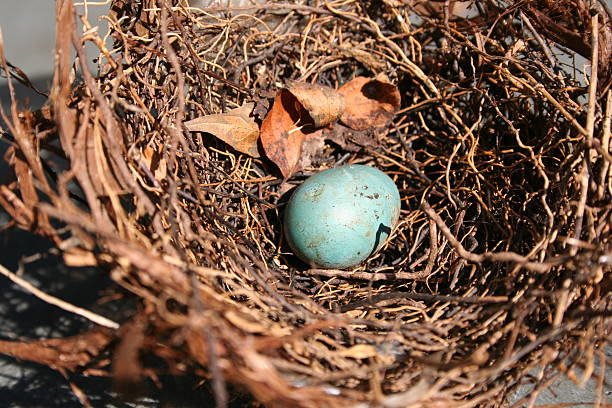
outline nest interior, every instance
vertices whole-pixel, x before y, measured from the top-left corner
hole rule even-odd
[[[531,395],[515,404],[527,403],[562,373],[580,383],[595,375],[601,400],[605,383],[603,350],[609,337],[612,195],[610,140],[612,27],[605,3],[574,0],[531,2],[495,1],[453,2],[318,0],[282,3],[232,2],[232,7],[172,1],[111,1],[106,39],[76,14],[71,0],[57,0],[56,70],[48,105],[40,111],[4,111],[13,179],[0,187],[0,201],[15,225],[47,237],[61,250],[67,265],[92,265],[109,272],[119,292],[139,299],[139,307],[127,318],[85,315],[97,324],[91,331],[72,338],[3,344],[0,351],[61,369],[112,376],[118,387],[129,388],[147,376],[195,374],[211,382],[219,407],[228,404],[227,383],[248,391],[256,401],[272,406],[313,407],[329,406],[440,407],[504,406],[526,378],[533,383]],[[312,152],[302,170],[284,179],[270,159],[242,154],[206,132],[187,132],[183,122],[254,102],[260,115],[269,109],[275,91],[291,80],[337,88],[357,76],[373,77],[384,73],[401,91],[401,106],[387,127],[347,135],[344,144],[327,141]],[[280,221],[287,194],[309,174],[341,163],[359,163],[377,167],[393,178],[402,196],[400,223],[381,251],[352,271],[311,269],[292,255],[284,242]],[[98,73],[88,70],[85,42],[99,48]],[[3,60],[3,72],[15,80],[28,81]],[[587,68],[576,66],[577,55],[591,60]],[[146,355],[156,356],[164,364],[148,365]]]

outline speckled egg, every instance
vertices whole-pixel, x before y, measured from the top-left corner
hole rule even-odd
[[[361,165],[344,165],[317,173],[309,178],[295,190],[287,205],[284,216],[284,228],[286,239],[296,255],[312,267],[343,269],[358,265],[381,247],[397,224],[400,211],[400,198],[398,190],[391,178],[381,171],[372,167]]]

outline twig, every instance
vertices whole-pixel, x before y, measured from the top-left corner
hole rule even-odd
[[[597,390],[596,392],[597,398],[595,406],[598,408],[602,407],[602,402],[604,398],[604,385],[606,378],[606,354],[603,348],[597,351],[599,362],[599,369],[597,385]]]
[[[7,269],[2,265],[0,265],[0,273],[7,277],[16,284],[28,291],[40,299],[48,303],[58,307],[64,310],[81,316],[99,325],[113,329],[118,329],[121,325],[109,319],[82,308],[73,305],[46,293],[37,288],[27,281],[21,278],[14,273]]]
[[[589,90],[588,111],[586,123],[587,139],[587,146],[592,147],[595,118],[596,105],[597,99],[598,66],[599,64],[598,58],[599,54],[599,14],[595,13],[591,19],[592,42],[591,46],[592,50],[591,59],[591,77],[589,83]]]
[[[92,94],[102,113],[105,122],[107,138],[104,138],[110,154],[111,161],[115,166],[121,181],[128,183],[140,200],[142,205],[149,213],[153,213],[154,207],[152,203],[148,197],[137,184],[133,178],[125,160],[122,156],[117,141],[121,139],[121,130],[106,99],[105,99],[91,74],[87,65],[87,57],[86,52],[80,38],[77,36],[76,32],[72,32],[71,39],[76,52],[78,56],[82,75],[85,83]],[[106,225],[101,223],[103,227]]]
[[[340,308],[341,313],[359,308],[363,306],[374,305],[382,301],[392,299],[408,299],[420,301],[437,302],[448,302],[470,304],[480,304],[503,303],[507,302],[509,300],[507,296],[485,296],[481,297],[477,296],[452,296],[418,293],[403,292],[395,291],[372,296],[366,299],[355,302],[345,305]]]
[[[360,280],[364,280],[372,282],[387,280],[397,281],[395,280],[420,280],[427,276],[424,272],[381,272],[359,271],[346,271],[335,269],[320,269],[312,268],[299,273],[311,276],[320,276],[330,278],[336,278]]]
[[[513,64],[523,72],[525,76],[534,86],[537,91],[541,92],[544,97],[557,108],[566,119],[570,121],[579,132],[587,137],[588,132],[583,126],[579,124],[575,117],[570,114],[548,91],[545,87],[541,84],[519,64]]]
[[[603,132],[600,149],[596,149],[605,157],[602,161],[602,168],[599,182],[597,195],[600,200],[604,197],[607,181],[609,179],[608,175],[612,158],[609,153],[610,145],[612,114],[612,90],[607,91],[607,99],[603,124]]]
[[[531,32],[534,36],[542,48],[547,58],[553,67],[556,66],[556,62],[548,46],[544,40],[533,26],[530,21],[524,13],[520,10],[520,15],[521,19]]]
[[[594,14],[591,19],[592,29],[591,77],[589,84],[589,91],[588,110],[586,122],[586,148],[580,173],[580,198],[577,205],[575,221],[574,238],[579,240],[581,235],[584,217],[584,213],[588,196],[588,191],[590,175],[588,169],[589,164],[593,161],[594,150],[592,149],[597,97],[598,63],[598,53],[599,33],[598,14]],[[570,255],[575,255],[578,249],[575,245],[570,251]]]
[[[158,0],[161,6],[161,16],[160,21],[162,36],[162,42],[166,50],[167,56],[176,76],[176,86],[177,92],[176,112],[174,120],[174,128],[168,125],[167,130],[172,137],[170,152],[169,169],[173,170],[176,165],[177,144],[180,143],[183,150],[188,150],[187,141],[184,136],[182,130],[184,128],[183,121],[185,106],[185,97],[184,93],[185,85],[185,79],[176,53],[172,47],[168,38],[168,30],[167,11],[170,7],[166,0]],[[188,173],[195,188],[199,183],[198,177],[192,157],[188,154],[186,157]],[[194,188],[196,195],[200,203],[204,203],[205,200],[201,189]]]
[[[209,356],[210,368],[212,376],[212,387],[214,392],[215,402],[215,408],[224,408],[228,407],[229,397],[223,371],[220,367],[220,361],[218,347],[218,342],[214,330],[210,327],[205,327],[206,336],[209,346]]]
[[[571,321],[557,327],[553,327],[538,335],[536,339],[519,350],[510,357],[500,361],[491,367],[479,373],[479,378],[486,378],[491,375],[501,372],[514,364],[540,346],[575,328],[580,323],[577,321]]]
[[[557,263],[533,262],[521,255],[513,252],[488,252],[481,254],[477,254],[467,251],[459,241],[455,238],[450,230],[444,222],[434,210],[426,202],[422,202],[421,207],[428,216],[435,221],[441,231],[450,244],[459,254],[463,258],[474,263],[480,263],[484,261],[503,262],[513,262],[533,271],[542,273],[547,271]]]
[[[208,344],[208,354],[209,368],[212,378],[212,387],[214,394],[216,408],[227,408],[229,397],[225,377],[223,371],[220,366],[219,343],[215,332],[215,328],[208,323],[205,319],[199,318],[191,318],[192,327],[199,332],[204,339],[205,337]],[[196,289],[192,290],[192,306],[195,311],[195,316],[204,316],[207,312],[200,291]],[[191,274],[191,280],[192,288],[197,288],[199,284],[195,274]]]

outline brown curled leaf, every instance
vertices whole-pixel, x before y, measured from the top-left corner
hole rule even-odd
[[[244,104],[240,107],[221,114],[214,114],[196,118],[184,123],[188,130],[206,132],[211,134],[223,141],[238,151],[256,158],[260,157],[257,145],[259,134],[259,129],[253,118],[250,115],[254,107],[254,103],[250,102]]]
[[[286,179],[296,170],[301,156],[302,146],[306,131],[312,131],[313,120],[305,109],[291,92],[286,89],[282,89],[277,93],[272,107],[263,121],[261,127],[261,142],[267,157],[276,164]]]
[[[308,113],[312,119],[314,127],[319,128],[326,126],[338,120],[345,108],[344,98],[338,91],[328,87],[316,84],[297,82],[290,82],[287,89],[298,101]]]
[[[374,127],[379,127],[386,126],[400,106],[401,100],[400,94],[398,88],[389,82],[385,75],[380,75],[375,78],[357,77],[340,87],[339,92],[344,95],[346,107],[340,119],[345,125],[355,130],[362,130]]]
[[[167,163],[162,154],[153,148],[154,147],[148,146],[144,149],[142,158],[144,163],[150,170],[156,180],[160,182],[166,178],[167,174]]]
[[[337,121],[344,110],[344,98],[336,90],[320,85],[295,82],[291,82],[288,87],[279,91],[276,96],[272,107],[262,122],[261,131],[261,142],[267,157],[277,165],[286,179],[301,167],[300,162],[308,164],[308,157],[302,157],[304,152],[303,145],[305,138],[310,137],[319,129]]]

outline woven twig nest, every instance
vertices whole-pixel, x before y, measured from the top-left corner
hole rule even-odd
[[[141,302],[126,322],[114,315],[95,322],[109,327],[69,339],[30,344],[57,352],[44,358],[32,353],[11,353],[62,369],[111,374],[123,390],[149,376],[194,374],[211,380],[220,406],[226,401],[225,384],[233,384],[268,406],[313,407],[329,406],[440,407],[503,406],[534,367],[541,366],[540,375],[532,378],[538,393],[559,370],[580,382],[572,372],[578,367],[589,377],[609,335],[611,242],[610,114],[610,17],[597,7],[591,15],[581,0],[556,1],[553,9],[516,2],[474,2],[470,19],[452,13],[460,3],[312,1],[203,8],[191,7],[184,1],[113,1],[108,19],[111,40],[105,43],[93,29],[77,30],[72,2],[57,0],[57,65],[48,107],[38,113],[12,112],[8,131],[15,141],[7,157],[14,170],[15,181],[1,187],[0,201],[17,225],[53,239],[69,265],[96,265]],[[358,76],[373,78],[384,74],[399,90],[402,103],[387,126],[345,133],[342,138],[303,148],[302,166],[285,179],[267,155],[250,157],[208,133],[187,131],[183,122],[254,103],[254,122],[261,123],[277,90],[292,80],[337,88]],[[284,242],[280,222],[288,193],[309,174],[341,163],[367,164],[385,171],[399,187],[403,203],[399,224],[382,250],[354,270],[312,270],[291,254]],[[556,54],[591,53],[593,42],[598,41],[587,88]],[[90,41],[100,48],[99,73],[88,72],[83,44]],[[144,355],[155,355],[165,361],[164,367],[146,365]]]

